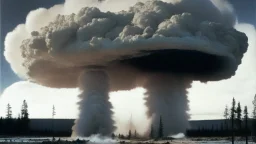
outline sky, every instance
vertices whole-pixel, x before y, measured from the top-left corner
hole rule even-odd
[[[1,64],[0,107],[0,116],[5,116],[7,102],[10,103],[13,109],[13,113],[14,117],[18,115],[23,100],[26,99],[28,103],[30,116],[32,118],[50,118],[51,116],[52,105],[55,105],[56,109],[56,118],[76,118],[78,113],[76,104],[78,100],[76,96],[80,93],[78,89],[54,89],[48,88],[24,81],[20,79],[14,74],[9,65],[5,60],[3,56],[4,45],[4,41],[6,34],[14,29],[17,24],[24,23],[29,11],[42,7],[48,8],[56,4],[62,3],[64,0],[1,0],[1,43],[0,47],[1,51]],[[228,80],[203,84],[199,82],[194,82],[188,94],[190,102],[190,110],[191,118],[195,120],[200,119],[217,119],[222,118],[223,112],[226,104],[230,105],[233,97],[235,97],[237,101],[240,101],[242,106],[248,105],[250,112],[252,109],[252,101],[256,91],[256,67],[255,63],[256,57],[256,46],[255,42],[256,36],[255,28],[256,24],[256,0],[230,0],[236,11],[239,23],[249,23],[237,25],[236,28],[246,33],[249,38],[250,47],[243,60],[235,76]],[[114,92],[110,94],[111,98],[110,100],[114,107],[114,118],[118,124],[125,124],[132,114],[134,120],[138,125],[147,121],[145,114],[146,109],[144,105],[144,94],[145,90],[141,88],[138,88],[130,91]]]

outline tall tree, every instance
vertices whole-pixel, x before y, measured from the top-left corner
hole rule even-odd
[[[223,115],[225,119],[225,129],[227,130],[228,129],[228,125],[229,113],[229,112],[227,104],[224,111],[224,115]]]
[[[256,136],[256,94],[254,98],[254,99],[252,103],[253,103],[253,112],[252,112],[253,126],[252,130],[253,132],[253,136]]]
[[[236,109],[235,107],[236,103],[235,99],[233,98],[232,102],[231,113],[231,121],[232,135],[232,144],[234,144],[234,121]]]
[[[5,125],[4,133],[7,135],[12,135],[14,131],[14,125],[12,115],[12,108],[10,104],[8,102],[7,107],[6,118],[5,122],[4,126]]]
[[[244,118],[245,124],[246,138],[246,144],[248,144],[248,113],[247,106],[245,106],[244,111]]]
[[[134,138],[137,138],[137,131],[135,130],[134,134]]]
[[[30,129],[29,126],[29,122],[30,124],[28,109],[28,105],[26,101],[27,100],[23,100],[21,111],[21,116],[20,120],[21,126],[21,131],[23,135],[24,135],[28,134]]]
[[[158,138],[163,138],[163,126],[162,117],[160,116],[159,126],[158,133]]]
[[[254,98],[254,99],[252,103],[253,103],[253,107],[252,118],[255,119],[256,119],[256,94]]]
[[[150,137],[152,140],[154,137],[154,129],[152,124],[151,124]]]
[[[12,109],[10,104],[8,102],[7,107],[6,119],[12,119]]]
[[[236,109],[236,114],[237,112],[236,118],[237,126],[240,131],[242,128],[242,111],[241,106],[239,101],[238,104],[238,105]]]
[[[53,140],[54,138],[54,118],[56,114],[55,107],[53,104],[52,111],[52,128]]]
[[[21,112],[21,119],[29,119],[28,109],[28,105],[26,101],[27,100],[23,100],[23,102]]]
[[[54,119],[55,114],[56,116],[55,106],[53,104],[52,111],[52,119]]]

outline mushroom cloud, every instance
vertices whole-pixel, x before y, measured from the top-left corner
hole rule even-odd
[[[49,9],[40,9],[30,12],[25,23],[18,26],[5,37],[5,56],[14,71],[21,77],[44,86],[55,88],[72,88],[79,87],[81,91],[79,104],[80,114],[73,127],[73,136],[88,136],[95,134],[110,135],[115,129],[114,122],[112,118],[112,106],[109,100],[109,91],[128,90],[138,87],[143,87],[147,90],[146,95],[147,116],[152,119],[152,125],[156,127],[161,115],[164,125],[164,136],[184,132],[189,125],[187,90],[190,86],[192,81],[206,82],[227,79],[234,75],[248,46],[246,35],[234,29],[235,17],[231,7],[226,1],[214,0],[168,0],[167,2],[155,0],[138,2],[127,10],[117,12],[101,11],[102,7],[107,7],[112,0],[93,3],[99,4],[99,8],[86,5],[75,14],[68,11],[72,4],[71,0],[67,0],[63,5],[57,5]],[[127,1],[119,1],[119,4]],[[79,1],[74,0],[73,4]]]

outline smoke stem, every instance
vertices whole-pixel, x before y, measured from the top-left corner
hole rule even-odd
[[[146,105],[148,107],[147,116],[152,119],[152,125],[158,129],[160,116],[162,117],[164,128],[163,132],[165,137],[171,134],[176,134],[181,132],[185,132],[189,125],[188,120],[190,116],[186,113],[189,109],[188,104],[187,93],[186,89],[189,87],[191,82],[184,79],[184,78],[170,74],[166,75],[158,74],[160,75],[153,75],[149,76],[148,80],[145,86],[147,90]]]
[[[111,134],[115,129],[113,120],[112,119],[112,114],[113,112],[111,111],[112,107],[111,103],[109,101],[109,79],[107,75],[104,71],[98,70],[90,70],[92,71],[87,71],[83,73],[80,77],[80,88],[82,92],[78,97],[82,100],[78,103],[80,111],[79,118],[75,121],[75,125],[72,127],[73,131],[72,136],[90,136],[94,134],[99,134],[107,136]]]

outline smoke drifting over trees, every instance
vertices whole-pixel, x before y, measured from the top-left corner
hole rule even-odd
[[[160,114],[166,127],[164,135],[182,132],[188,127],[188,102],[185,90],[190,87],[190,83],[194,80],[198,80],[204,82],[229,78],[234,75],[248,46],[246,35],[233,29],[235,17],[229,4],[225,1],[187,0],[149,1],[138,2],[126,11],[112,12],[105,12],[107,7],[116,2],[121,8],[128,2],[111,0],[99,2],[72,0],[66,0],[64,4],[55,6],[49,9],[40,9],[33,11],[28,15],[26,23],[20,25],[13,31],[8,34],[5,41],[5,56],[14,71],[20,76],[31,81],[45,86],[57,88],[67,88],[80,87],[82,93],[79,97],[82,101],[78,103],[81,113],[73,128],[75,135],[86,136],[96,133],[100,133],[104,135],[110,135],[114,129],[114,123],[112,119],[111,105],[108,100],[108,91],[129,90],[136,87],[143,87],[147,89],[146,105],[148,109],[148,115],[152,120],[154,126]],[[80,5],[85,6],[80,11],[75,11]],[[129,4],[135,4],[132,0]],[[38,23],[39,18],[42,23]]]

